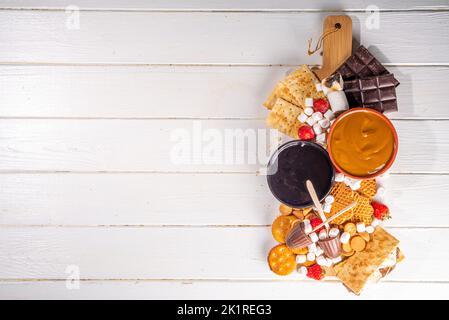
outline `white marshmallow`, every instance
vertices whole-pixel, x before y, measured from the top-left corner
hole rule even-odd
[[[308,125],[313,126],[316,122],[312,117],[308,117],[306,121],[306,122]]]
[[[341,173],[336,173],[335,176],[335,181],[338,182],[343,182],[345,180],[345,176]]]
[[[316,137],[316,142],[321,143],[325,143],[326,141],[326,134],[324,133],[320,133],[322,134],[318,134]]]
[[[331,267],[333,264],[333,262],[331,258],[326,258],[326,267]]]
[[[324,117],[330,121],[334,120],[335,118],[335,116],[332,110],[330,109],[329,109],[324,113]]]
[[[322,266],[326,266],[327,264],[327,260],[324,256],[320,256],[316,258],[316,261],[318,265]]]
[[[309,107],[305,108],[304,112],[307,116],[311,116],[314,112],[313,108]]]
[[[316,257],[317,257],[321,256],[324,252],[322,248],[318,246],[317,249],[317,251],[315,253]]]
[[[316,122],[317,122],[323,119],[323,116],[321,112],[314,112],[312,115],[312,116]]]
[[[342,261],[342,257],[340,256],[332,259],[333,264],[337,264]]]
[[[318,135],[322,133],[322,127],[317,123],[316,122],[313,126],[313,129],[316,135]]]
[[[331,91],[330,88],[329,88],[325,85],[322,84],[322,89],[323,93],[327,96],[330,91]]]
[[[323,206],[323,211],[326,213],[330,213],[331,211],[332,205],[327,203],[326,202]]]
[[[302,223],[305,225],[303,226],[311,225],[311,224],[309,219],[304,219]]]
[[[356,224],[356,226],[357,232],[362,233],[360,232],[364,232],[366,231],[366,227],[364,223],[362,222],[360,222]]]
[[[313,98],[305,98],[305,106],[308,107],[313,107]]]
[[[298,117],[297,119],[302,123],[305,123],[307,121],[308,117],[305,113],[301,113]]]
[[[344,244],[348,243],[350,239],[351,236],[350,235],[348,232],[343,232],[340,237],[340,242]]]
[[[328,237],[327,231],[324,229],[320,231],[319,234],[319,239],[322,240],[327,239]]]
[[[310,225],[305,225],[304,227],[304,231],[306,234],[311,233],[313,229],[311,225],[309,224]]]
[[[376,229],[372,226],[367,226],[366,228],[366,232],[370,234],[372,234],[375,230]]]
[[[319,92],[323,90],[322,87],[323,86],[319,83],[317,83],[315,84],[317,92]]]
[[[315,253],[309,252],[307,255],[307,261],[315,261],[316,257]]]
[[[332,91],[327,94],[327,97],[330,104],[331,108],[334,113],[344,111],[349,109],[349,104],[345,94],[344,91]]]
[[[310,233],[309,236],[310,240],[315,243],[319,240],[318,235],[314,232],[312,233]]]
[[[338,228],[331,228],[329,232],[329,237],[332,238],[336,237],[338,236],[340,231],[339,230]]]
[[[296,258],[296,263],[301,264],[306,262],[307,260],[307,259],[306,255],[297,255]]]
[[[352,182],[352,179],[348,177],[345,176],[344,178],[344,182],[347,186],[351,186]]]
[[[374,218],[371,224],[371,226],[376,227],[381,224],[381,220],[379,220],[375,218],[375,220]]]
[[[328,128],[330,125],[330,121],[327,119],[322,119],[318,121],[319,125],[324,129]]]
[[[312,253],[316,253],[317,249],[317,245],[314,243],[312,243],[312,244],[308,246],[308,250],[309,254],[310,252]]]
[[[298,272],[302,277],[306,277],[308,271],[307,268],[308,267],[302,266],[299,269],[298,267]]]
[[[334,203],[335,199],[332,195],[328,195],[327,197],[326,195],[325,202],[325,203],[330,204]]]
[[[356,190],[360,189],[361,185],[361,180],[353,180],[351,184],[350,183],[350,187],[352,190]]]

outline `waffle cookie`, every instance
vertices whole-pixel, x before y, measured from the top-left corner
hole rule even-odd
[[[357,191],[363,196],[370,198],[372,198],[376,195],[377,191],[377,184],[375,179],[371,179],[367,180],[363,180],[361,183],[361,186]]]
[[[360,222],[362,222],[366,224],[364,225],[370,225],[373,219],[373,214],[374,210],[370,203],[370,198],[360,195],[358,195],[355,200],[356,200],[357,204],[353,209],[353,215],[350,219],[350,221],[355,223]]]
[[[326,219],[332,216],[353,202],[356,201],[359,196],[356,192],[354,192],[347,186],[341,182],[337,182],[332,188],[330,193],[335,199],[332,205],[330,213],[326,213]],[[342,215],[332,221],[333,224],[342,224],[352,218],[354,213],[353,208]]]
[[[301,108],[281,98],[278,98],[273,106],[271,111],[268,116],[266,121],[268,126],[281,132],[293,138],[298,138],[298,130],[303,124],[299,122],[297,118],[303,110]]]

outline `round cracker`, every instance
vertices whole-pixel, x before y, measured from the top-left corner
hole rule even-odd
[[[357,229],[355,224],[351,222],[347,223],[346,223],[344,227],[344,231],[349,233],[352,237],[353,236],[357,233]]]
[[[370,240],[370,236],[368,232],[362,232],[357,234],[362,237],[366,242],[369,242]]]
[[[298,255],[306,255],[308,252],[308,248],[306,247],[302,247],[304,248],[291,249],[293,252],[294,253]]]
[[[355,236],[350,240],[350,244],[352,248],[353,249],[357,252],[363,251],[365,249],[366,245],[366,241],[360,236]]]
[[[350,252],[354,251],[351,246],[349,242],[348,243],[342,244],[342,248],[343,252],[349,253]]]
[[[286,216],[282,215],[277,217],[274,221],[272,225],[272,234],[275,240],[281,243],[285,243],[285,239],[292,226],[293,222],[297,220],[296,216],[290,215]]]
[[[270,250],[268,257],[268,261],[270,269],[275,273],[282,276],[287,275],[291,273],[295,270],[296,266],[296,257],[294,253],[284,244],[280,244]]]

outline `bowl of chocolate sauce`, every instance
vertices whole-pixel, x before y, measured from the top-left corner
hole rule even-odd
[[[313,183],[315,190],[320,200],[323,200],[329,193],[332,187],[334,181],[335,171],[328,153],[324,148],[317,144],[312,142],[297,140],[293,140],[282,145],[273,153],[268,164],[267,175],[268,184],[271,191],[275,198],[285,205],[295,208],[305,208],[314,206],[306,187],[306,181],[309,180]]]

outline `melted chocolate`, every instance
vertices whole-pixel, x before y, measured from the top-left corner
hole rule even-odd
[[[276,198],[283,203],[291,207],[298,208],[312,207],[313,203],[306,188],[306,181],[310,179],[320,200],[321,200],[328,194],[332,186],[334,175],[334,170],[329,158],[328,152],[315,143],[300,141],[291,141],[281,146],[273,155],[269,163],[267,180],[271,191]]]

